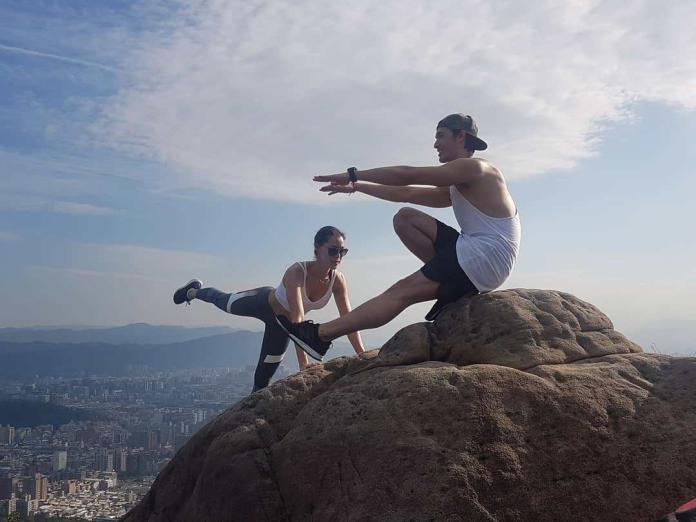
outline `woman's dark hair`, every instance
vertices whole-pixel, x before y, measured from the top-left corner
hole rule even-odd
[[[336,234],[340,235],[341,237],[345,239],[345,235],[342,231],[335,227],[331,226],[324,226],[316,233],[314,239],[314,243],[315,247],[320,247],[326,243]]]

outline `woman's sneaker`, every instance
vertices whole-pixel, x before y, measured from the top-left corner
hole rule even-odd
[[[323,357],[331,346],[331,342],[321,340],[318,332],[319,324],[312,321],[306,321],[299,323],[293,323],[286,317],[282,315],[276,315],[276,320],[281,327],[296,344],[309,355],[318,361],[322,361]]]
[[[175,291],[173,298],[174,304],[190,303],[190,300],[188,298],[188,290],[193,288],[196,289],[200,289],[202,286],[202,282],[197,279],[193,279],[185,285]]]

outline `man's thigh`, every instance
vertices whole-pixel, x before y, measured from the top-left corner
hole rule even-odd
[[[438,220],[424,212],[410,207],[404,207],[398,211],[395,217],[395,222],[402,224],[407,224],[415,228],[427,236],[434,243],[436,239],[438,228],[437,224]]]
[[[393,292],[399,297],[407,300],[412,303],[422,302],[436,299],[440,287],[440,283],[429,279],[419,270],[394,284],[387,292]]]

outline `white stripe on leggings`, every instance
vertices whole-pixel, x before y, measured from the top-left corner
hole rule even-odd
[[[256,290],[250,290],[252,291],[248,291],[240,293],[235,294],[231,294],[226,307],[227,312],[230,313],[231,305],[237,300],[243,297],[249,296],[258,294]]]
[[[284,353],[280,355],[267,355],[264,360],[263,362],[266,363],[278,363],[282,361],[284,357]]]

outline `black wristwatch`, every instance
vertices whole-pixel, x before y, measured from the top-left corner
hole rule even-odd
[[[355,167],[350,167],[346,170],[349,176],[349,180],[352,184],[358,181],[357,168]]]

